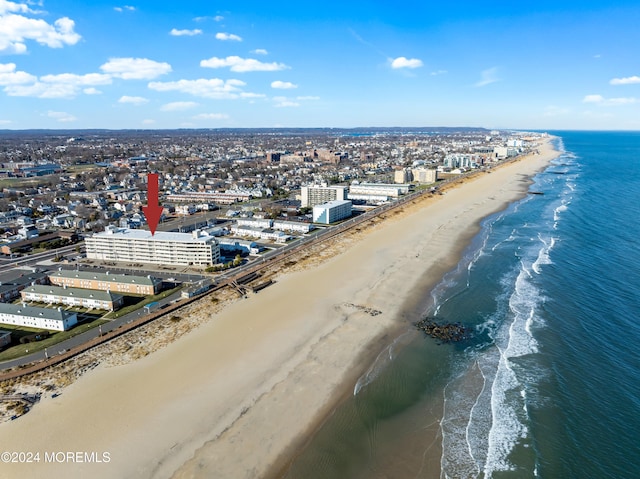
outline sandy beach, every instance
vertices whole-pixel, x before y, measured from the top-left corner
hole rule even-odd
[[[279,469],[342,397],[352,391],[356,381],[382,348],[410,326],[409,312],[417,290],[431,287],[456,264],[462,251],[477,231],[480,220],[526,194],[530,178],[558,154],[548,141],[539,148],[539,153],[474,176],[443,193],[410,205],[363,232],[330,246],[339,252],[316,266],[277,276],[275,284],[245,299],[239,299],[211,314],[212,302],[207,296],[184,313],[204,317],[204,324],[161,349],[126,365],[109,367],[101,364],[64,389],[58,398],[44,397],[32,411],[15,421],[0,424],[0,450],[39,454],[39,462],[2,464],[0,477],[135,478],[257,478]]]

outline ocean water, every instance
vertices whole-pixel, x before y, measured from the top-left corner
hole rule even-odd
[[[433,291],[424,291],[424,313],[446,322],[460,322],[473,330],[472,338],[463,343],[440,345],[410,328],[387,348],[354,386],[353,396],[339,406],[287,469],[286,478],[640,478],[640,132],[553,132],[562,155],[535,178],[530,190],[544,194],[529,195],[487,219],[455,270],[447,274]]]

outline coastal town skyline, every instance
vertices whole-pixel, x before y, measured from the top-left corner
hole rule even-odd
[[[639,35],[635,26],[640,8],[631,1],[577,3],[540,1],[533,5],[490,4],[418,5],[392,9],[380,2],[343,5],[332,2],[302,7],[287,1],[276,4],[186,2],[168,12],[165,6],[145,1],[126,4],[99,1],[81,7],[70,1],[29,2],[0,0],[0,129],[132,129],[297,127],[420,126],[424,125],[527,129],[639,129],[640,75],[635,63]]]

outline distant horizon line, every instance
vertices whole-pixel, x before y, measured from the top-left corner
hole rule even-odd
[[[196,131],[242,131],[257,130],[272,131],[295,130],[326,130],[349,131],[418,130],[481,131],[506,131],[529,132],[572,131],[597,132],[640,132],[640,129],[604,129],[600,128],[596,129],[564,128],[543,129],[537,128],[530,129],[520,128],[510,128],[467,126],[369,126],[347,127],[333,127],[329,126],[319,127],[265,127],[226,127],[204,128],[92,128],[36,128],[14,129],[4,128],[0,130],[0,134],[26,132],[122,132],[135,131],[139,132]]]

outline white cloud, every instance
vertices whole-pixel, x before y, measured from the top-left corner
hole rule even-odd
[[[429,74],[432,76],[437,76],[442,75],[448,73],[448,71],[446,70],[436,70],[438,71],[433,71]]]
[[[208,20],[212,20],[218,22],[223,21],[224,17],[220,15],[219,15],[211,17],[212,16],[203,16],[195,17],[193,20],[197,22],[200,22]]]
[[[194,96],[215,99],[235,99],[250,95],[249,93],[242,92],[241,87],[247,85],[243,81],[234,79],[224,80],[216,78],[212,79],[182,80],[171,82],[151,82],[147,85],[150,89],[158,91],[177,91],[190,94]]]
[[[128,96],[126,95],[121,97],[118,101],[118,103],[128,104],[132,104],[138,106],[147,103],[149,100],[143,97],[135,96]]]
[[[72,98],[78,94],[78,86],[73,84],[55,83],[50,84],[41,82],[36,82],[29,85],[10,85],[5,87],[4,90],[8,96],[46,98],[50,99],[57,98]]]
[[[280,96],[273,98],[274,102],[275,102],[274,106],[279,108],[284,107],[297,107],[301,105],[297,102],[291,100],[286,97]]]
[[[12,123],[12,121],[10,120],[0,120],[0,124],[4,125]]]
[[[102,94],[102,91],[92,87],[88,88],[83,89],[83,93],[87,94],[88,95],[97,95]]]
[[[413,68],[418,68],[423,66],[423,62],[419,59],[408,59],[402,56],[391,60],[391,66],[393,69],[408,68],[415,69]]]
[[[215,34],[216,39],[224,41],[242,41],[242,38],[238,35],[221,32]]]
[[[149,80],[172,71],[171,67],[168,63],[155,61],[143,58],[112,58],[100,67],[102,71],[114,77],[121,78],[126,80],[131,79],[142,79]]]
[[[276,71],[290,68],[287,65],[275,62],[269,63],[260,62],[259,60],[249,58],[245,59],[238,56],[229,56],[224,58],[213,57],[207,60],[203,60],[199,63],[201,67],[216,68],[230,67],[230,71],[239,72],[264,71]]]
[[[153,119],[146,119],[142,121],[142,124],[147,125],[155,124],[157,122]]]
[[[606,105],[609,106],[617,106],[622,105],[635,104],[639,102],[638,98],[632,97],[624,97],[622,98],[611,98],[606,100]]]
[[[586,95],[583,100],[584,103],[599,103],[604,101],[604,97],[601,95],[592,94],[590,95]]]
[[[44,83],[58,83],[71,84],[77,86],[83,86],[104,85],[113,83],[110,75],[95,73],[81,75],[69,73],[63,73],[65,74],[47,75],[40,77],[40,81]]]
[[[639,84],[640,82],[640,76],[630,76],[632,77],[619,78],[615,78],[611,80],[610,79],[610,84],[613,85],[620,85],[635,84]]]
[[[199,104],[195,102],[181,101],[177,102],[173,102],[162,105],[160,109],[162,111],[182,111],[190,109],[198,106]]]
[[[228,119],[229,115],[222,113],[202,113],[204,114],[199,114],[192,117],[195,120],[221,120]]]
[[[52,111],[48,111],[47,116],[51,118],[55,119],[59,122],[72,122],[77,120],[77,118],[69,113],[63,112]]]
[[[498,71],[497,67],[493,67],[482,71],[481,74],[481,80],[474,85],[477,87],[482,87],[501,80],[497,77],[497,71]]]
[[[0,64],[0,86],[17,85],[32,83],[36,81],[37,77],[23,71],[15,71],[16,65],[13,63],[9,63],[7,64]]]
[[[5,15],[3,14],[12,12],[25,13],[36,13],[30,9],[28,5],[24,4],[20,4],[13,2],[5,0],[0,0],[0,15]]]
[[[584,103],[591,103],[596,104],[600,106],[620,106],[632,104],[640,103],[640,99],[632,97],[605,98],[601,95],[593,94],[591,95],[586,95],[583,100]]]
[[[15,72],[15,64],[0,65],[0,84],[5,86],[4,91],[10,96],[48,98],[72,98],[78,95],[84,87],[92,87],[96,85],[104,85],[112,83],[111,76],[96,73],[81,75],[68,73],[53,75],[45,75],[39,79],[27,72]],[[94,88],[86,88],[84,93],[91,94],[101,93]]]
[[[122,7],[114,7],[114,10],[118,12],[122,12],[126,10],[129,11],[135,11],[137,7],[126,5]]]
[[[175,36],[194,36],[199,35],[203,33],[203,31],[199,29],[195,29],[191,30],[185,29],[179,30],[174,28],[170,31],[170,35]]]
[[[56,20],[51,24],[42,19],[29,17],[22,14],[34,15],[40,13],[30,9],[27,5],[4,0],[0,0],[0,53],[17,54],[23,54],[27,52],[26,42],[30,40],[52,48],[60,48],[66,45],[75,45],[82,37],[74,31],[75,22],[67,17],[63,17]]]
[[[278,81],[274,81],[271,83],[271,87],[275,89],[294,89],[298,87],[298,85],[294,84],[291,82],[287,82],[276,80]]]
[[[268,53],[269,52],[265,49],[256,49],[251,51],[251,53],[257,54],[260,55],[267,55]]]

